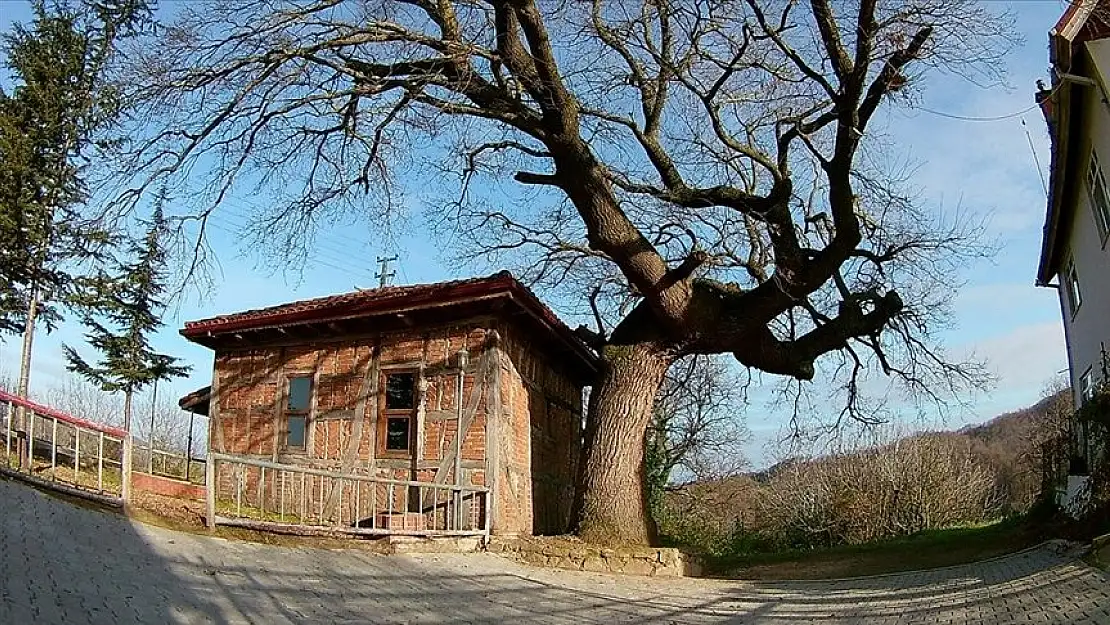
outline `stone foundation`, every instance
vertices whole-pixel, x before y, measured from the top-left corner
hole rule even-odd
[[[494,536],[487,547],[488,551],[505,555],[534,566],[584,571],[633,575],[671,577],[698,576],[702,573],[700,564],[691,556],[673,548],[637,547],[624,547],[610,548],[587,544],[573,538],[559,537],[538,537],[507,539]]]
[[[469,553],[481,551],[482,538],[474,536],[454,537],[420,537],[391,535],[383,539],[388,546],[388,553],[393,554],[422,553]]]

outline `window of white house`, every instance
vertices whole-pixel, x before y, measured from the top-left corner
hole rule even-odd
[[[1110,231],[1110,190],[1107,186],[1096,152],[1092,151],[1087,175],[1088,191],[1101,240],[1104,244]]]
[[[1081,405],[1093,398],[1095,391],[1095,377],[1092,368],[1088,368],[1085,373],[1081,376],[1080,383]]]
[[[313,383],[311,375],[297,375],[287,378],[286,406],[284,411],[285,415],[286,432],[284,446],[291,449],[305,449],[307,439],[307,427],[311,405]]]
[[[1078,275],[1073,261],[1068,266],[1065,276],[1065,284],[1071,312],[1073,316],[1078,310],[1082,302]]]

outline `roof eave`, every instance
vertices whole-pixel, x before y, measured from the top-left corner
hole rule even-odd
[[[472,296],[494,294],[499,290],[508,291],[516,280],[507,275],[498,275],[482,281],[456,286],[447,293],[437,293],[435,299],[423,294],[415,299],[423,305],[412,306],[412,295],[402,293],[368,303],[358,302],[345,302],[329,307],[285,311],[231,320],[210,319],[187,323],[180,333],[188,339],[247,330],[254,330],[333,320],[347,316],[353,317],[368,313],[382,314],[446,304]]]
[[[1070,124],[1071,85],[1063,80],[1057,84],[1056,102],[1053,107],[1055,118],[1054,130],[1055,136],[1051,142],[1053,151],[1050,172],[1050,189],[1042,238],[1041,253],[1038,266],[1036,285],[1041,286],[1047,285],[1058,273],[1057,252],[1060,220],[1064,193],[1067,180]]]
[[[595,374],[599,369],[598,356],[593,352],[533,294],[508,273],[456,288],[449,294],[440,294],[440,298],[414,302],[404,295],[366,305],[345,303],[331,308],[292,311],[256,318],[247,318],[224,322],[195,322],[178,331],[187,340],[212,349],[216,348],[216,337],[239,332],[268,329],[366,316],[377,316],[463,304],[479,299],[507,299],[513,302],[549,332]]]
[[[548,316],[542,303],[530,292],[521,285],[513,288],[512,297],[525,310],[554,334],[581,360],[588,365],[593,373],[598,373],[600,358],[564,324],[560,322],[554,323]]]

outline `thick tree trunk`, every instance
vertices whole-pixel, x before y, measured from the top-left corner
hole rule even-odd
[[[649,513],[643,457],[644,451],[644,435],[651,419],[654,400],[672,358],[648,343],[628,345],[610,345],[604,349],[601,375],[591,397],[586,438],[586,446],[577,505],[577,528],[579,536],[586,541],[601,544],[653,544],[657,538],[656,527]]]

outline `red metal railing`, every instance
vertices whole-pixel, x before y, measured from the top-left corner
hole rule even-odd
[[[0,466],[0,472],[81,496],[122,504],[129,498],[131,439],[127,431],[73,416],[7,392],[0,389],[0,418],[3,422],[5,457]]]

